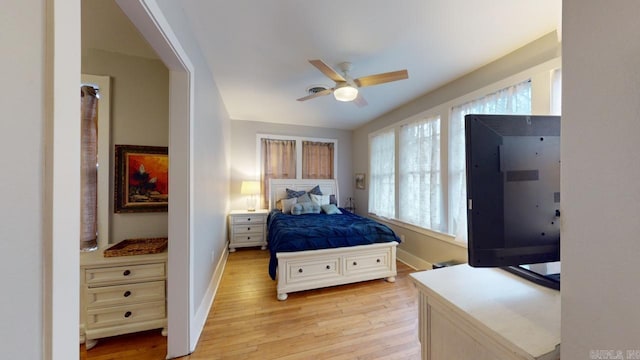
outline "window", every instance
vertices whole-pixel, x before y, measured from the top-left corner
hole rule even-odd
[[[295,140],[284,140],[264,138],[261,141],[262,164],[261,175],[261,181],[262,187],[261,192],[266,205],[268,203],[268,197],[267,190],[270,179],[292,179],[296,178],[296,144]]]
[[[392,129],[375,135],[370,138],[370,175],[369,198],[369,207],[368,211],[379,216],[395,218],[395,131]]]
[[[398,176],[399,184],[398,219],[418,226],[438,230],[444,230],[442,224],[442,196],[440,154],[440,117],[432,117],[402,125],[399,130],[399,169]]]
[[[337,139],[304,138],[288,136],[257,134],[260,163],[261,188],[263,207],[268,207],[268,185],[270,179],[336,179],[336,163]]]
[[[334,161],[334,142],[302,141],[302,179],[333,179]]]
[[[98,125],[97,118],[98,96],[97,89],[91,86],[81,86],[81,213],[80,250],[85,251],[91,251],[97,249],[98,245],[97,238],[97,219],[98,205],[97,207],[98,175],[97,165],[98,163]]]
[[[450,213],[449,233],[455,235],[457,241],[467,242],[466,203],[465,145],[464,115],[473,113],[486,114],[531,114],[531,81],[525,82],[503,89],[483,97],[452,108],[450,119],[449,187]]]
[[[449,143],[442,144],[441,133],[441,116],[424,117],[417,120],[407,120],[392,128],[370,136],[370,171],[369,212],[376,215],[395,219],[427,229],[454,234],[459,241],[466,242],[466,185],[464,116],[471,113],[500,114],[531,114],[531,81],[525,82],[505,88],[483,97],[451,108],[449,119]],[[441,161],[443,149],[448,149],[449,166],[447,176],[447,183],[443,184]],[[448,211],[445,212],[445,199],[448,199]],[[395,158],[396,150],[398,154],[397,164]]]

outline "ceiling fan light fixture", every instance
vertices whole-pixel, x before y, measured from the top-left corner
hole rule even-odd
[[[350,85],[346,84],[345,85],[337,87],[334,91],[333,93],[336,100],[345,102],[352,101],[357,98],[358,94],[358,89]]]

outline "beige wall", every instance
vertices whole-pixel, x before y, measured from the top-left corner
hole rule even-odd
[[[43,202],[46,186],[43,182],[46,145],[45,124],[46,117],[45,96],[49,94],[42,84],[46,76],[45,47],[45,4],[10,1],[11,6],[1,5],[1,11],[6,14],[11,13],[11,18],[4,17],[0,24],[3,53],[7,55],[0,57],[0,64],[3,70],[3,85],[0,89],[0,161],[2,168],[0,175],[0,195],[3,205],[0,209],[0,277],[3,288],[3,302],[5,306],[0,307],[0,345],[3,357],[41,359],[45,336],[43,330],[46,319],[42,312],[45,280],[43,260],[50,257],[45,255],[44,238],[50,239],[50,229],[45,229],[40,220],[49,215]],[[72,193],[70,199],[79,201],[79,195]],[[69,132],[79,134],[79,129],[71,128]],[[24,39],[29,39],[30,46],[25,46]],[[13,38],[7,34],[21,34]]]
[[[640,2],[633,0],[607,2],[605,9],[601,0],[563,0],[563,108],[562,131],[562,244],[562,334],[561,359],[636,359],[640,350],[640,312],[637,307],[640,294],[638,263],[640,256],[640,220],[640,191],[638,185],[640,174],[639,148],[640,140],[640,42],[637,37],[640,32]]]
[[[167,237],[167,212],[141,213],[113,213],[113,193],[114,145],[135,145],[168,146],[168,125],[169,72],[160,60],[140,57],[95,49],[83,49],[82,64],[82,72],[88,74],[111,76],[111,160],[109,166],[105,167],[110,173],[110,209],[109,213],[110,243],[115,243],[128,238],[153,237]]]
[[[481,89],[510,77],[521,76],[524,71],[542,65],[551,66],[554,61],[559,65],[560,48],[555,31],[481,68],[382,116],[362,126],[354,131],[353,142],[353,171],[368,173],[368,138],[371,133],[397,123],[417,114],[435,109],[444,105],[450,107],[449,102],[468,95]],[[467,256],[465,247],[452,242],[452,238],[446,235],[427,232],[401,226],[393,225],[394,230],[399,234],[405,236],[405,241],[399,246],[399,257],[416,267],[421,268],[437,262],[453,259],[466,262]],[[355,192],[355,198],[360,208],[360,213],[365,213],[368,206],[368,192],[364,191]],[[446,141],[448,114],[444,108],[443,129],[443,141]],[[537,104],[548,104],[548,99],[544,101],[533,101]],[[531,81],[546,81],[537,76]],[[446,164],[446,155],[441,161]],[[549,96],[547,92],[541,96]],[[445,182],[447,175],[443,174]]]
[[[346,199],[353,196],[355,184],[351,153],[352,153],[352,131],[346,130],[287,125],[250,121],[243,121],[233,120],[231,124],[231,183],[230,192],[232,209],[244,209],[246,205],[246,198],[240,195],[240,188],[242,180],[251,179],[259,179],[256,139],[257,134],[269,134],[334,139],[338,139],[337,166],[336,164],[338,182],[340,194],[339,205],[343,207]]]

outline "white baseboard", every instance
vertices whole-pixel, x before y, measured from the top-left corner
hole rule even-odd
[[[432,264],[406,251],[405,251],[398,247],[396,251],[397,251],[397,260],[401,261],[412,268],[416,270],[430,270],[433,268]]]
[[[227,245],[218,260],[216,268],[211,279],[204,298],[194,316],[191,329],[192,339],[193,341],[190,345],[190,352],[194,351],[198,342],[214,300],[221,281],[229,253]]]

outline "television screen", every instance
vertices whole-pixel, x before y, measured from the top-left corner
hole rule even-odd
[[[560,261],[560,116],[500,115],[467,115],[465,119],[466,141],[468,243],[469,265],[477,267],[502,267]]]

